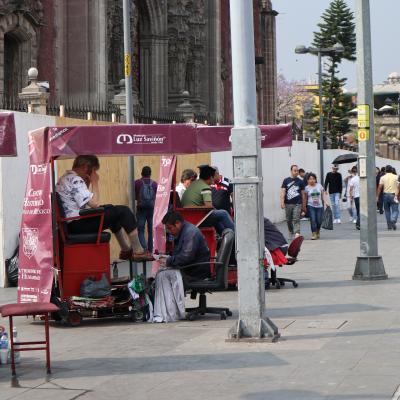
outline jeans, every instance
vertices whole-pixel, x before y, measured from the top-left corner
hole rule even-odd
[[[322,207],[316,207],[310,206],[308,205],[307,207],[310,218],[311,231],[314,233],[319,232],[322,222],[324,208]]]
[[[384,213],[383,202],[383,193],[381,192],[378,199],[377,205],[377,209],[378,209],[380,214],[383,214]]]
[[[359,197],[355,197],[354,200],[355,205],[357,214],[356,227],[358,230],[360,227],[360,199]]]
[[[333,193],[329,195],[332,207],[333,217],[335,219],[339,219],[341,218],[340,209],[340,193]]]
[[[138,230],[138,234],[139,240],[143,249],[148,250],[152,253],[153,245],[153,216],[154,208],[137,208]],[[146,222],[147,224],[148,240],[146,244],[145,234],[144,236]]]
[[[350,218],[353,220],[357,218],[357,215],[354,203],[349,199],[351,198],[347,198],[347,202],[346,205]]]
[[[384,193],[383,196],[383,202],[386,219],[388,227],[391,228],[393,224],[396,224],[397,222],[399,211],[399,207],[398,203],[395,203],[394,199],[395,195],[390,193]]]
[[[288,228],[290,234],[296,234],[296,233],[300,234],[300,222],[301,208],[301,204],[285,204],[285,208],[287,224]]]
[[[205,227],[210,226],[215,227],[216,230],[218,234],[222,234],[223,230],[226,229],[230,229],[235,230],[235,227],[231,217],[227,211],[225,210],[213,210],[209,216],[208,215],[207,219],[200,225]]]

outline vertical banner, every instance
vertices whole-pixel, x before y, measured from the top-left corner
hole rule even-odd
[[[35,163],[35,142],[30,132],[29,136],[30,164],[26,189],[23,206],[22,222],[20,235],[19,258],[18,297],[18,303],[37,302],[49,302],[50,298],[53,279],[53,242],[50,187],[51,189],[51,178],[50,163],[42,164]],[[45,145],[45,141],[41,144]]]
[[[16,137],[15,125],[14,120],[14,114],[10,113],[2,112],[0,115],[0,156],[17,156]]]
[[[153,218],[153,249],[161,254],[165,253],[166,249],[166,237],[164,225],[162,224],[162,220],[168,210],[172,182],[176,164],[176,156],[166,156],[162,155],[160,162],[159,179],[156,196]],[[155,275],[159,267],[159,261],[154,261],[152,265],[152,275]]]

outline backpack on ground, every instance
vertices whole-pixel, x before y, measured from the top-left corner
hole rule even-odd
[[[148,183],[143,180],[142,182],[143,182],[139,192],[138,207],[143,208],[154,208],[155,202],[155,194],[156,196],[153,186],[153,181],[151,180],[150,179]]]

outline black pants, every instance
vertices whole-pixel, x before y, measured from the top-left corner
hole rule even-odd
[[[104,212],[103,230],[109,229],[114,233],[118,232],[122,227],[128,234],[138,227],[136,218],[128,206],[118,205],[106,205]],[[98,232],[100,222],[100,217],[90,217],[68,223],[68,231],[73,234]]]
[[[357,217],[356,228],[359,229],[360,227],[360,198],[358,197],[353,199],[355,200],[354,201],[357,213]]]

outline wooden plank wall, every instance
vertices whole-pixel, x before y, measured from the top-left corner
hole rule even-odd
[[[100,168],[99,172],[100,180],[100,195],[102,204],[128,205],[128,157],[116,157],[100,157]],[[187,168],[191,168],[198,172],[196,166],[210,163],[211,158],[209,153],[178,156],[177,171],[177,180],[179,181],[182,171]],[[157,181],[159,173],[159,168],[160,156],[134,156],[135,172],[135,179],[139,178],[141,173],[142,167],[146,165],[150,166],[152,170],[152,178]],[[78,119],[62,118],[56,118],[56,126],[95,125],[108,125],[111,123],[96,121],[90,121]],[[69,159],[57,161],[57,173],[60,177],[66,170],[71,169],[73,160]],[[118,259],[119,247],[113,236],[111,244],[111,260]]]

